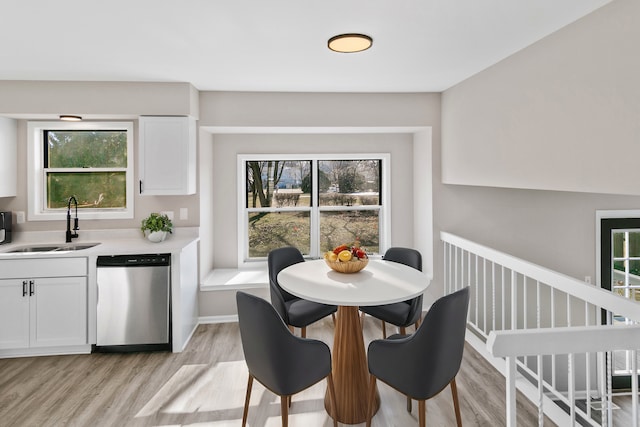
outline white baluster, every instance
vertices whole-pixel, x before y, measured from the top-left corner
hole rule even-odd
[[[570,417],[572,426],[576,425],[576,414],[575,391],[575,380],[574,369],[575,357],[573,353],[569,353],[567,357],[568,357],[568,367],[567,371],[568,377],[568,384],[569,388],[568,391],[568,398],[570,410]]]
[[[632,427],[638,427],[638,385],[637,362],[637,351],[635,350],[630,351],[632,360],[631,361],[631,368],[632,376],[631,374],[632,392]]]
[[[496,287],[495,264],[496,263],[492,262],[492,269],[491,267],[492,273],[492,281],[491,285],[492,297],[492,330],[496,330],[496,293],[495,289]]]
[[[507,357],[506,360],[506,427],[517,427],[516,418],[516,357]]]

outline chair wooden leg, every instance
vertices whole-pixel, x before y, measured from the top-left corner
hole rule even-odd
[[[406,335],[406,328],[404,327],[400,327],[400,334],[402,335]]]
[[[246,426],[249,405],[251,392],[252,388],[253,378],[254,378],[250,373],[249,376],[246,394],[244,408],[243,412],[242,427]]]
[[[302,327],[301,330],[301,336],[302,338],[306,338],[306,327]]]
[[[335,313],[333,313],[331,314],[334,326],[335,326],[336,322],[336,318]]]
[[[292,395],[289,395],[287,398],[288,402],[286,403],[288,403],[288,407],[290,408],[292,403]]]
[[[450,383],[454,404],[454,408],[456,417],[457,425],[458,427],[462,427],[462,425],[460,409],[458,397],[457,388],[456,382],[454,377]]]
[[[291,333],[294,334],[295,334],[295,331],[293,326],[289,325],[288,326],[288,327]]]
[[[382,329],[383,337],[384,339],[388,338],[386,336],[386,328],[385,323],[384,321],[380,321],[382,322]]]
[[[422,427],[426,427],[426,409],[425,400],[420,400],[418,401],[419,407],[418,405],[419,421],[419,426]]]
[[[328,386],[329,390],[329,395],[331,403],[331,405],[333,409],[332,413],[337,415],[338,413],[337,405],[337,401],[335,393],[335,389],[333,379],[332,373],[330,373],[327,377]],[[334,427],[337,427],[337,422],[336,418],[333,418],[333,423]]]
[[[375,406],[376,384],[376,377],[371,373],[369,383],[369,396],[367,406],[367,412],[366,427],[370,427],[372,419],[374,406]]]
[[[407,406],[407,412],[409,412],[409,414],[412,410],[412,401],[411,397],[407,396],[407,403],[406,408]]]
[[[281,396],[281,408],[282,426],[284,427],[288,427],[288,406],[287,401],[288,403],[289,397],[287,396]]]
[[[417,321],[416,321],[414,325],[415,325],[415,330],[417,331],[420,325],[422,320],[422,316],[420,316]]]

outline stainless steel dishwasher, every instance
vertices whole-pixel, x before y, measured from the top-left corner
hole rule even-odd
[[[146,254],[142,255],[130,255],[98,256],[97,261],[97,341],[94,350],[104,352],[120,352],[166,350],[171,350],[170,308],[170,254]]]

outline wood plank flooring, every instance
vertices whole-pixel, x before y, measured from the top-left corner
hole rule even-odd
[[[247,376],[237,324],[200,325],[184,353],[99,354],[6,359],[0,360],[0,426],[239,426],[241,422]],[[463,426],[505,426],[504,378],[468,345],[457,381]],[[323,401],[326,384],[324,381],[293,397],[289,420],[291,426],[331,426],[332,422],[325,411]],[[381,406],[373,421],[373,426],[417,426],[417,404],[413,404],[413,413],[407,413],[405,397],[379,382]],[[267,391],[258,383],[254,382],[248,421],[249,426],[280,426],[280,399]],[[455,420],[451,393],[448,388],[427,403],[427,426],[454,426]],[[324,340],[331,348],[333,339],[333,324],[330,318],[309,326],[307,337]],[[537,415],[533,407],[523,398],[518,399],[518,426],[537,426]],[[365,343],[382,336],[379,322],[367,316],[364,331]]]

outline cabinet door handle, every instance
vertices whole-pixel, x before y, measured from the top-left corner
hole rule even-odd
[[[139,180],[139,191],[141,195],[143,192],[143,184],[142,180]]]
[[[27,296],[27,281],[25,280],[23,280],[22,285],[22,295],[23,297]]]
[[[29,295],[32,296],[34,295],[34,282],[35,281],[31,280],[29,282]]]

